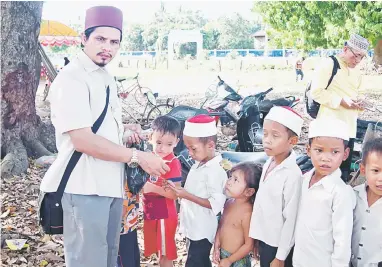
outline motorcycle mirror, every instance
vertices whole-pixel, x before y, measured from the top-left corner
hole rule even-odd
[[[208,87],[205,93],[205,97],[208,99],[212,98],[216,96],[218,92],[217,93],[217,88],[214,88],[213,86],[209,86],[211,87]]]

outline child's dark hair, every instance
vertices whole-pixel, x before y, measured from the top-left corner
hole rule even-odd
[[[348,147],[349,141],[345,140],[343,140],[344,148],[345,149]],[[309,146],[311,146],[314,139],[318,137],[313,137],[315,138],[309,138]]]
[[[179,137],[181,131],[181,127],[180,123],[174,118],[169,116],[164,115],[166,116],[160,116],[158,117],[152,122],[151,127],[153,131],[158,131],[164,135],[165,134],[170,134],[176,136],[174,137]]]
[[[381,157],[382,155],[382,138],[375,138],[368,141],[363,145],[362,152],[362,162],[365,166],[367,164],[367,160],[370,154],[373,153],[378,153]]]
[[[217,142],[217,135],[212,135],[214,136],[203,137],[199,137],[199,141],[205,145],[210,141],[213,141],[215,144],[216,146]]]
[[[294,137],[298,137],[298,135],[293,131],[287,127],[283,126],[286,128],[288,135],[288,139]]]
[[[255,189],[255,193],[252,195],[250,199],[251,203],[254,203],[256,195],[258,190],[262,172],[262,166],[253,162],[241,162],[243,163],[239,163],[233,167],[230,171],[230,173],[232,173],[236,171],[239,171],[243,173],[248,188],[252,188]]]

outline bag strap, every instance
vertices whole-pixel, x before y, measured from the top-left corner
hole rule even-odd
[[[57,201],[56,205],[60,203],[61,200],[69,178],[72,172],[83,153],[82,152],[74,151],[71,157],[65,170],[56,193]],[[104,108],[102,112],[91,128],[93,133],[96,133],[99,129],[106,115],[108,108],[109,102],[110,90],[109,85],[106,90],[106,103]]]
[[[333,66],[332,73],[326,88],[324,89],[327,89],[331,83],[334,77],[337,73],[337,70],[340,69],[340,65],[336,57],[332,55],[332,56],[329,57],[333,60],[334,65],[333,63]]]

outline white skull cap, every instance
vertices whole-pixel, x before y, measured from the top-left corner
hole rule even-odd
[[[351,38],[344,44],[346,45],[353,49],[361,52],[367,55],[369,44],[368,40],[361,36],[357,34],[353,34],[349,37]]]

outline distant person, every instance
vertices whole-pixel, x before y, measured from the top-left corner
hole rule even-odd
[[[70,61],[69,60],[67,57],[64,57],[64,66],[68,65]]]
[[[303,63],[303,62],[305,59],[305,57],[300,58],[302,59],[298,59],[295,65],[296,75],[296,81],[297,83],[300,75],[301,77],[301,81],[303,80],[304,76],[302,69]]]

